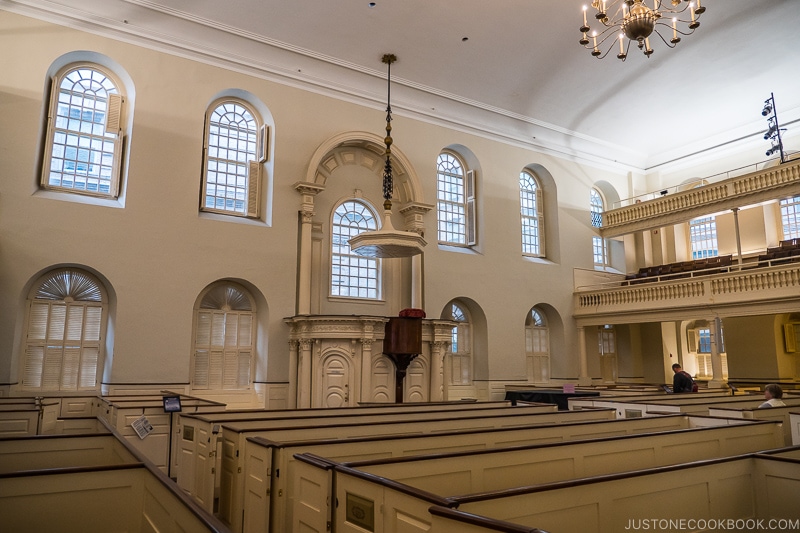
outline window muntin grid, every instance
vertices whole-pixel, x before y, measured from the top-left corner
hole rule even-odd
[[[602,213],[604,210],[604,202],[602,197],[597,189],[592,188],[590,192],[590,203],[591,223],[593,227],[602,227]]]
[[[362,202],[353,200],[344,202],[338,206],[334,213],[332,226],[331,279],[331,295],[336,296],[356,298],[376,299],[380,296],[378,287],[379,275],[379,260],[375,258],[365,257],[352,253],[348,240],[365,231],[377,230],[377,223],[374,215],[370,208]]]
[[[529,354],[540,355],[545,355],[549,354],[549,331],[546,323],[543,317],[537,309],[533,308],[530,313],[527,326],[527,344],[526,348]]]
[[[524,171],[520,173],[520,210],[522,234],[522,250],[523,254],[536,256],[540,255],[539,215],[537,201],[537,193],[538,185],[535,179],[530,173]]]
[[[466,208],[465,173],[463,165],[457,157],[449,153],[440,153],[437,162],[437,203],[438,225],[438,242],[462,245],[466,243],[466,233],[467,229]]]
[[[786,240],[800,237],[800,195],[795,197],[784,199],[780,201],[780,207],[783,232],[783,239]]]
[[[590,205],[591,223],[593,227],[602,227],[602,213],[604,210],[604,201],[601,195],[597,189],[593,188],[590,191]],[[598,236],[592,236],[593,264],[599,267],[604,267],[608,265],[608,254],[606,240]]]
[[[256,159],[256,155],[259,125],[251,111],[240,102],[228,101],[220,104],[210,113],[208,127],[208,145],[205,182],[204,209],[244,216],[247,214],[248,198],[249,162]]]
[[[57,94],[52,97],[57,99],[48,175],[45,179],[48,188],[92,193],[111,197],[113,191],[115,144],[118,134],[106,132],[105,127],[108,111],[108,95],[119,93],[116,84],[105,74],[90,67],[79,67],[65,73],[58,84]]]
[[[471,368],[472,364],[471,351],[470,326],[469,318],[467,312],[456,303],[452,303],[450,310],[450,319],[457,322],[459,324],[452,328],[451,337],[451,346],[450,367],[451,371],[450,382],[453,385],[469,385],[471,382]]]
[[[718,256],[717,234],[715,218],[714,216],[695,219],[689,222],[691,248],[692,252],[692,259],[698,259]]]
[[[711,353],[711,335],[710,328],[701,328],[697,330],[698,340],[698,353]]]

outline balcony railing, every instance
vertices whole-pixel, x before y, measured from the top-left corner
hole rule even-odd
[[[680,316],[688,317],[692,315],[746,315],[770,312],[794,312],[800,307],[800,257],[793,257],[741,264],[734,264],[728,267],[659,276],[644,283],[639,280],[623,280],[587,287],[576,287],[574,317],[600,323],[645,322],[671,319]]]
[[[685,222],[697,217],[739,207],[743,207],[766,201],[800,194],[800,160],[765,169],[711,184],[665,195],[661,197],[603,212],[603,219],[600,231],[603,237],[613,237],[637,231],[652,229]]]

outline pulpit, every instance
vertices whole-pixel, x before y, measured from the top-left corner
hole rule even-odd
[[[408,367],[412,360],[422,352],[422,320],[425,316],[425,312],[420,309],[405,309],[400,312],[398,317],[389,318],[385,326],[385,336],[383,346],[383,353],[392,360],[395,366],[395,403],[403,403],[404,382]]]

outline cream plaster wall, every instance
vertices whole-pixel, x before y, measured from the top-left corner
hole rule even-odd
[[[0,11],[0,108],[4,111],[0,138],[0,295],[6,303],[0,316],[0,387],[17,384],[28,287],[40,273],[60,264],[90,268],[106,281],[112,297],[110,369],[103,380],[111,386],[189,383],[193,304],[204,286],[223,278],[245,282],[257,297],[262,324],[256,381],[277,385],[289,380],[288,329],[282,319],[296,313],[299,196],[292,184],[306,179],[314,152],[328,140],[346,131],[382,132],[385,116],[382,105],[367,107],[200,62]],[[486,334],[478,380],[491,382],[526,379],[524,321],[532,305],[545,305],[557,342],[550,350],[553,379],[575,379],[579,376],[578,345],[572,313],[573,268],[593,268],[588,205],[590,188],[601,182],[619,198],[628,198],[650,184],[680,180],[682,173],[658,175],[605,170],[411,118],[395,109],[392,134],[395,148],[409,161],[421,182],[421,203],[436,203],[436,157],[444,147],[467,147],[478,171],[479,246],[458,250],[437,245],[435,210],[425,217],[424,307],[430,317],[438,317],[447,303],[457,297],[474,302],[486,317]],[[136,97],[125,182],[125,206],[99,206],[37,191],[47,70],[63,54],[81,50],[102,54],[126,70],[135,87]],[[245,90],[259,98],[273,118],[270,216],[256,223],[198,214],[204,112],[214,97],[229,89]],[[382,202],[379,184],[370,173],[350,170],[333,175],[316,203],[314,221],[322,236],[314,251],[319,267],[312,293],[322,313],[359,314],[392,314],[407,305],[408,264],[387,266],[387,301],[377,304],[328,299],[326,267],[331,211],[335,203],[357,191],[379,210]],[[547,244],[550,260],[533,260],[521,257],[518,176],[528,166],[548,172],[557,196],[557,209],[546,212],[547,235],[560,238]],[[590,375],[600,377],[595,342],[587,330]],[[621,240],[615,242],[615,261],[625,270],[625,258]],[[642,374],[642,363],[630,360],[625,373]],[[714,168],[728,168],[722,160]]]

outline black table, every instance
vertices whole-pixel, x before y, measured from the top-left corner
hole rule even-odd
[[[590,391],[566,392],[557,389],[549,390],[544,389],[540,390],[522,390],[506,391],[505,400],[512,402],[512,405],[519,401],[554,404],[558,405],[558,410],[568,410],[568,398],[573,397],[582,397],[599,396],[600,392]]]

